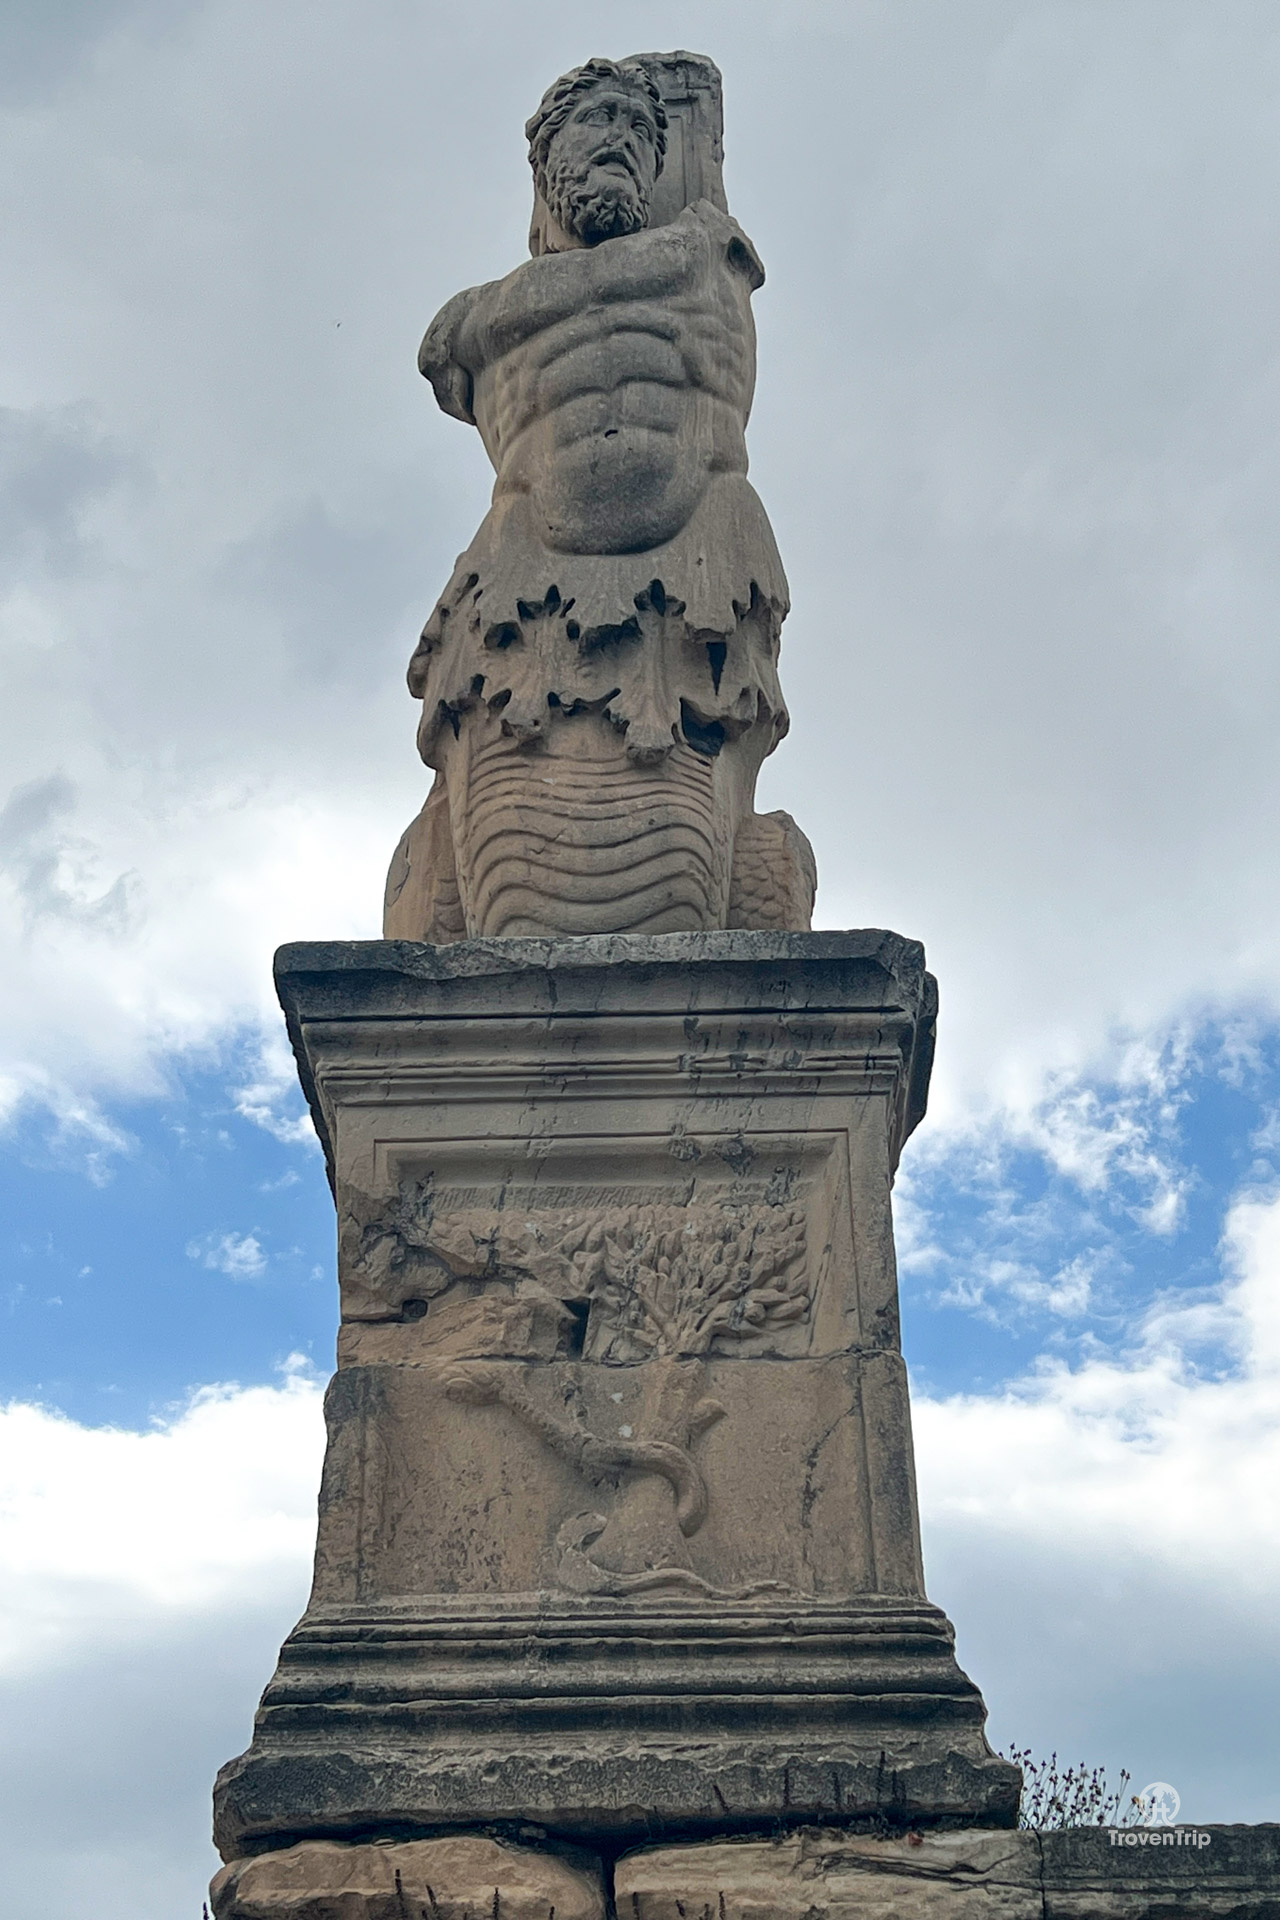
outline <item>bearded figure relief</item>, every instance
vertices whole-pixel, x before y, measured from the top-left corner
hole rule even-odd
[[[669,112],[645,61],[593,60],[554,83],[526,128],[537,197],[529,261],[502,280],[456,295],[428,328],[418,361],[444,411],[478,428],[497,475],[492,506],[427,623],[409,669],[410,690],[423,701],[418,748],[436,778],[425,807],[401,840],[387,881],[385,936],[441,942],[478,937],[808,927],[815,885],[811,848],[788,814],[754,812],[756,774],[789,725],[776,671],[788,587],[766,513],[748,481],[744,435],[756,376],[751,297],[764,275],[755,247],[721,205],[702,197],[655,225],[650,212],[668,152]]]

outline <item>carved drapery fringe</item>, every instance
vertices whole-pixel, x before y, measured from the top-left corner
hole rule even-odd
[[[688,525],[670,543],[635,554],[583,555],[554,552],[539,538],[525,498],[506,495],[489,512],[426,626],[408,671],[410,689],[425,701],[418,746],[428,765],[440,766],[442,729],[454,734],[464,713],[484,703],[519,739],[534,740],[557,718],[584,711],[603,712],[626,734],[629,755],[640,761],[662,758],[680,737],[705,752],[757,725],[770,730],[769,751],[790,724],[776,671],[780,630],[789,604],[786,579],[764,508],[744,475],[714,477]]]

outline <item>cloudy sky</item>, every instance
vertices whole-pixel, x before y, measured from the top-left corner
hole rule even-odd
[[[794,726],[761,786],[805,825],[820,857],[819,925],[887,925],[925,941],[944,996],[935,1102],[899,1182],[899,1229],[929,1575],[991,1708],[991,1737],[1173,1783],[1194,1820],[1280,1818],[1280,1519],[1280,984],[1278,543],[1280,27],[1272,0],[596,0],[469,0],[9,0],[0,13],[0,609],[4,670],[0,807],[0,1396],[0,1841],[12,1920],[199,1920],[212,1772],[243,1744],[278,1641],[302,1607],[336,1306],[328,1196],[270,1003],[270,952],[286,938],[375,936],[386,860],[424,790],[402,670],[419,626],[484,508],[489,477],[476,436],[437,412],[413,365],[422,328],[446,297],[522,258],[530,195],[520,127],[548,80],[587,55],[690,45],[724,69],[730,202],[767,262],[751,460],[793,581],[783,666]]]

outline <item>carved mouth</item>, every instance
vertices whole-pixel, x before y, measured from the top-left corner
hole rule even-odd
[[[625,172],[633,181],[636,177],[633,165],[625,154],[617,150],[605,150],[593,156],[590,164],[593,169]]]

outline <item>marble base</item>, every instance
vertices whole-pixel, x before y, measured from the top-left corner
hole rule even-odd
[[[956,1663],[951,1627],[923,1593],[906,1374],[899,1350],[890,1191],[901,1144],[924,1110],[936,995],[916,944],[874,931],[804,935],[746,933],[284,948],[277,962],[280,993],[337,1196],[342,1313],[312,1598],[262,1702],[251,1748],[218,1777],[215,1836],[227,1859],[309,1838],[407,1837],[489,1823],[512,1835],[522,1822],[597,1848],[811,1821],[1013,1824],[1020,1776],[986,1745],[982,1699]]]

